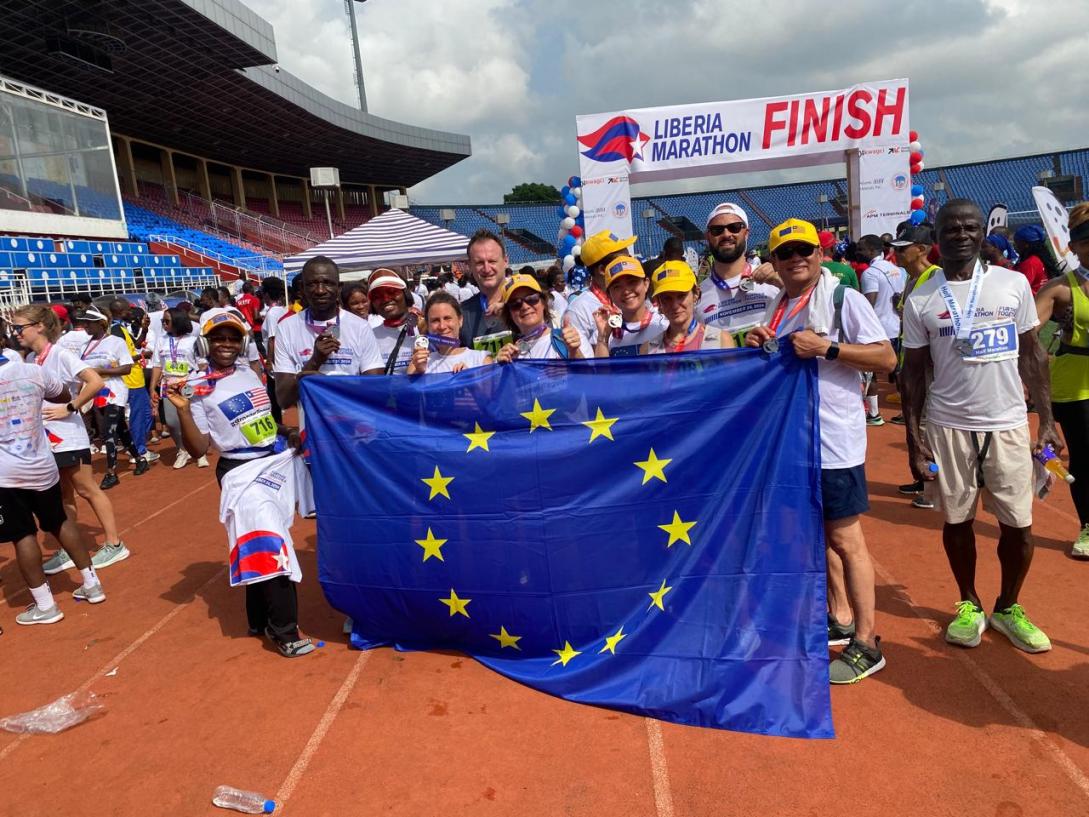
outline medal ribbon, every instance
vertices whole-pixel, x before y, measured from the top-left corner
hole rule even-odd
[[[774,332],[776,332],[783,319],[786,306],[789,298],[785,291],[778,305],[768,326]],[[816,283],[801,296],[799,301],[786,317],[787,321],[793,318],[807,306],[816,288]]]
[[[962,314],[950,287],[947,282],[942,284],[938,291],[947,307],[954,330],[956,340],[961,341],[968,339],[975,322],[976,305],[986,270],[978,259],[972,276],[964,313]]]

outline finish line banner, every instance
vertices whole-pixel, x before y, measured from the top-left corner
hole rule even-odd
[[[829,699],[823,526],[821,515],[816,366],[785,351],[733,350],[612,360],[528,361],[423,377],[314,377],[300,381],[318,512],[319,578],[330,604],[354,619],[353,646],[460,650],[503,675],[561,698],[681,723],[792,737],[833,737]]]
[[[633,183],[686,178],[730,172],[807,166],[843,161],[846,150],[906,145],[909,141],[908,79],[897,79],[857,85],[842,90],[776,97],[654,108],[577,116],[577,134],[580,156],[580,174],[584,179],[629,172]]]

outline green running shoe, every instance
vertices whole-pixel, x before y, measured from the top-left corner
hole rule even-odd
[[[1089,524],[1085,524],[1082,528],[1072,547],[1070,554],[1072,558],[1079,559],[1089,559]]]
[[[1014,604],[1003,610],[991,614],[990,623],[993,628],[1007,636],[1014,646],[1026,652],[1033,653],[1039,653],[1051,650],[1051,643],[1047,636],[1029,620],[1020,604]]]
[[[945,639],[948,643],[966,647],[975,647],[980,644],[982,634],[987,626],[987,619],[982,609],[969,600],[962,600],[956,604],[957,615],[946,628]]]

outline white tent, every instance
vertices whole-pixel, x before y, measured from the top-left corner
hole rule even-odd
[[[331,258],[343,270],[442,262],[465,258],[468,238],[452,231],[434,225],[399,209],[392,209],[351,230],[284,261],[285,274],[297,273],[308,259],[321,255]]]

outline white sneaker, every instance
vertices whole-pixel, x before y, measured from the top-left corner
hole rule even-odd
[[[209,463],[206,455],[200,457],[197,461],[197,468],[205,468],[209,467]]]
[[[145,455],[146,461],[150,463],[156,461],[160,459],[160,456],[157,452],[147,451]]]
[[[22,625],[53,624],[63,619],[64,615],[56,604],[49,610],[41,610],[33,603],[27,607],[26,610],[16,616],[16,623]]]
[[[185,466],[192,458],[184,448],[178,451],[173,467],[175,469],[180,469],[185,467]]]

